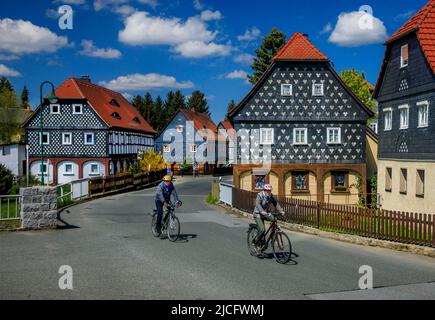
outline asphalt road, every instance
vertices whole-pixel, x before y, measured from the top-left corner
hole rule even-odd
[[[280,265],[271,258],[259,259],[249,255],[246,245],[246,231],[250,220],[228,215],[223,209],[212,207],[204,203],[204,198],[209,191],[211,178],[185,178],[176,184],[183,206],[176,211],[181,221],[182,239],[175,243],[153,237],[150,230],[151,216],[153,205],[154,188],[98,199],[72,207],[62,213],[62,219],[69,224],[66,228],[58,230],[23,232],[0,232],[0,299],[278,299],[435,299],[435,259],[391,250],[349,244],[299,233],[289,232],[295,254],[289,265]],[[359,267],[367,264],[373,269],[373,290],[359,290]],[[71,266],[73,273],[73,290],[61,290],[58,284],[60,276],[59,268],[64,265]]]

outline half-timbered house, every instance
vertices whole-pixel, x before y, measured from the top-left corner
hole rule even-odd
[[[44,175],[44,180],[53,183],[64,183],[76,179],[97,176],[111,175],[126,171],[129,164],[137,160],[138,151],[145,151],[154,148],[154,130],[139,113],[121,94],[92,83],[88,77],[83,78],[70,78],[63,82],[55,91],[59,101],[55,104],[50,104],[47,100],[35,110],[34,114],[24,123],[26,135],[26,142],[29,146],[29,156],[30,172],[37,177]],[[41,137],[40,126],[40,108],[42,108],[42,115],[43,132]],[[41,142],[43,146],[43,165],[41,171]]]
[[[229,114],[237,134],[237,154],[233,178],[235,187],[247,190],[260,190],[265,183],[272,184],[276,194],[314,200],[344,203],[356,201],[349,196],[357,193],[358,177],[360,177],[362,190],[366,190],[366,138],[367,120],[375,114],[344,84],[334,69],[330,60],[301,33],[295,33],[274,58],[273,62],[264,74],[243,99]]]
[[[386,42],[386,52],[374,94],[379,103],[379,128],[378,191],[380,195],[382,208],[389,210],[404,210],[423,213],[435,213],[435,141],[435,113],[433,109],[435,102],[435,0],[431,0],[423,8],[392,35]]]

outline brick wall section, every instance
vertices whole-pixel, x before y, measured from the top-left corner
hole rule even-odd
[[[22,228],[25,229],[37,229],[56,228],[57,224],[57,195],[55,187],[34,187],[30,188],[20,188],[20,194],[22,197],[21,206]]]

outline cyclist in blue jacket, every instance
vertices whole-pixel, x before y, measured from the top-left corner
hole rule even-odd
[[[181,206],[181,200],[180,202],[176,191],[174,185],[171,180],[172,180],[171,176],[167,175],[163,178],[163,180],[158,186],[156,191],[155,200],[157,212],[157,220],[156,229],[159,234],[161,233],[161,229],[163,213],[163,208],[167,208],[169,204],[171,199],[171,195],[173,195],[176,201],[177,207]]]

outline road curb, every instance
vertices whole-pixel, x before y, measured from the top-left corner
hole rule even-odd
[[[364,246],[376,247],[411,253],[435,258],[435,248],[421,246],[376,239],[353,235],[325,231],[301,225],[284,222],[280,222],[280,226],[286,230],[308,234],[330,239]],[[216,205],[229,211],[245,217],[252,218],[252,214],[240,210],[222,203],[215,204]]]

